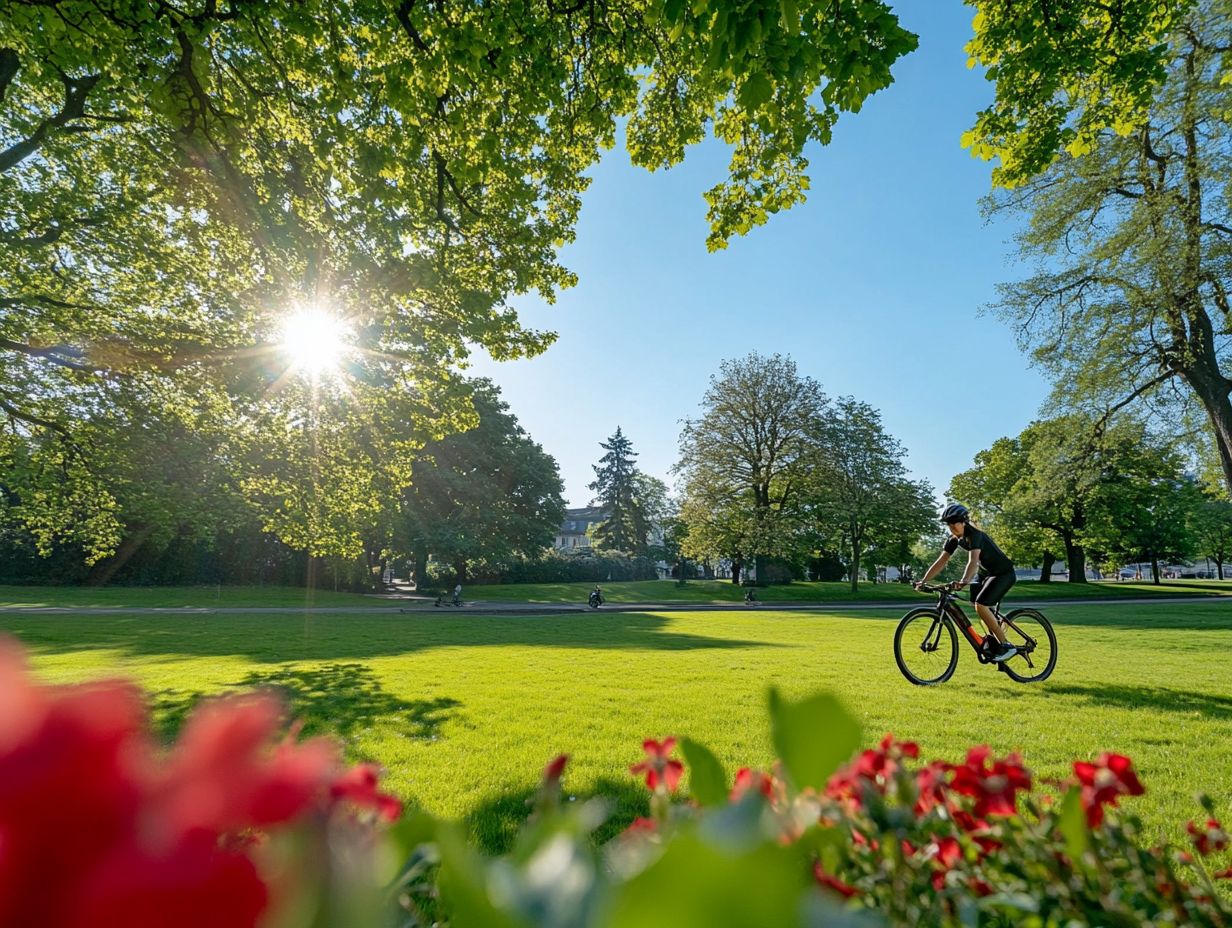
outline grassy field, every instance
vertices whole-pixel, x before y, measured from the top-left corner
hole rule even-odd
[[[63,683],[122,673],[147,688],[159,730],[168,735],[202,694],[263,685],[280,687],[309,731],[329,731],[344,739],[349,756],[384,763],[392,790],[436,813],[467,819],[479,841],[491,849],[507,845],[544,762],[562,750],[573,756],[565,785],[580,794],[602,789],[620,801],[612,830],[644,811],[645,794],[628,773],[644,737],[688,734],[710,745],[732,773],[740,765],[766,765],[773,757],[765,721],[766,688],[773,683],[792,696],[832,689],[862,721],[870,743],[887,731],[920,741],[924,757],[958,759],[970,744],[988,742],[998,751],[1021,750],[1038,776],[1064,777],[1070,761],[1114,749],[1134,758],[1149,792],[1133,804],[1150,826],[1180,840],[1200,788],[1215,795],[1222,814],[1232,818],[1232,680],[1225,657],[1232,648],[1232,609],[1221,603],[1144,606],[1057,606],[1049,611],[1058,627],[1060,662],[1051,681],[1026,687],[977,664],[967,648],[954,679],[940,688],[916,689],[899,677],[890,650],[897,611],[819,614],[774,612],[626,613],[485,617],[454,613],[419,615],[1,615],[0,626],[24,641],[40,678]]]
[[[1043,583],[1023,580],[1011,589],[1007,601],[1088,598],[1232,594],[1232,581],[1170,581],[1163,584],[1103,582],[1072,584],[1061,582]],[[657,581],[609,582],[601,584],[606,600],[614,603],[631,602],[666,603],[705,603],[742,602],[746,589],[724,581],[690,581],[682,587],[672,580]],[[887,583],[871,585],[863,582],[854,596],[847,582],[796,582],[791,584],[770,586],[756,589],[756,596],[764,602],[854,602],[918,601],[922,597],[907,584]],[[594,583],[557,583],[553,584],[513,584],[464,587],[464,599],[472,601],[555,603],[584,603]]]
[[[241,587],[219,586],[167,587],[0,586],[0,607],[30,607],[53,606],[82,607],[257,607],[339,606],[374,605],[373,598],[365,595],[289,587]]]

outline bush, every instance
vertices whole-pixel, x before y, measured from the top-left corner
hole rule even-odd
[[[651,558],[611,554],[586,556],[576,555],[561,555],[552,552],[538,558],[517,560],[498,567],[477,565],[472,570],[471,582],[518,583],[592,582],[650,580],[658,578],[655,563]]]

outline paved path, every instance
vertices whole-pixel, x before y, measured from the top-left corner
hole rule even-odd
[[[368,606],[273,607],[219,607],[197,606],[174,607],[0,606],[0,615],[135,615],[329,614],[446,615],[454,613],[478,615],[536,615],[586,613],[593,611],[583,604],[559,603],[465,602],[459,607],[434,607],[430,601],[396,601]],[[815,612],[905,610],[916,605],[929,605],[930,598],[922,596],[918,601],[907,600],[875,602],[764,602],[752,607],[738,603],[612,603],[603,605],[597,612],[645,612],[786,611]],[[1232,595],[1059,599],[1043,601],[1016,601],[1005,604],[1011,608],[1029,607],[1045,609],[1057,606],[1095,606],[1222,603],[1232,605]]]

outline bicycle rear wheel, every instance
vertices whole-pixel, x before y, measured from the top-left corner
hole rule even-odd
[[[1007,642],[1019,648],[1019,653],[1002,664],[1004,671],[1015,681],[1024,683],[1039,682],[1048,678],[1054,670],[1057,659],[1057,644],[1055,634],[1049,621],[1042,613],[1032,609],[1020,609],[1007,614],[1003,626]]]
[[[955,671],[958,661],[958,639],[952,621],[937,610],[925,608],[912,611],[903,617],[896,630],[894,640],[895,659],[901,672],[914,685],[934,685],[946,682]]]

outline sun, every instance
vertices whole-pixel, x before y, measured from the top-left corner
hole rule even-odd
[[[290,360],[292,368],[313,378],[318,378],[339,374],[342,363],[349,351],[352,332],[346,322],[322,307],[312,306],[295,311],[285,319],[282,328],[280,346]]]

